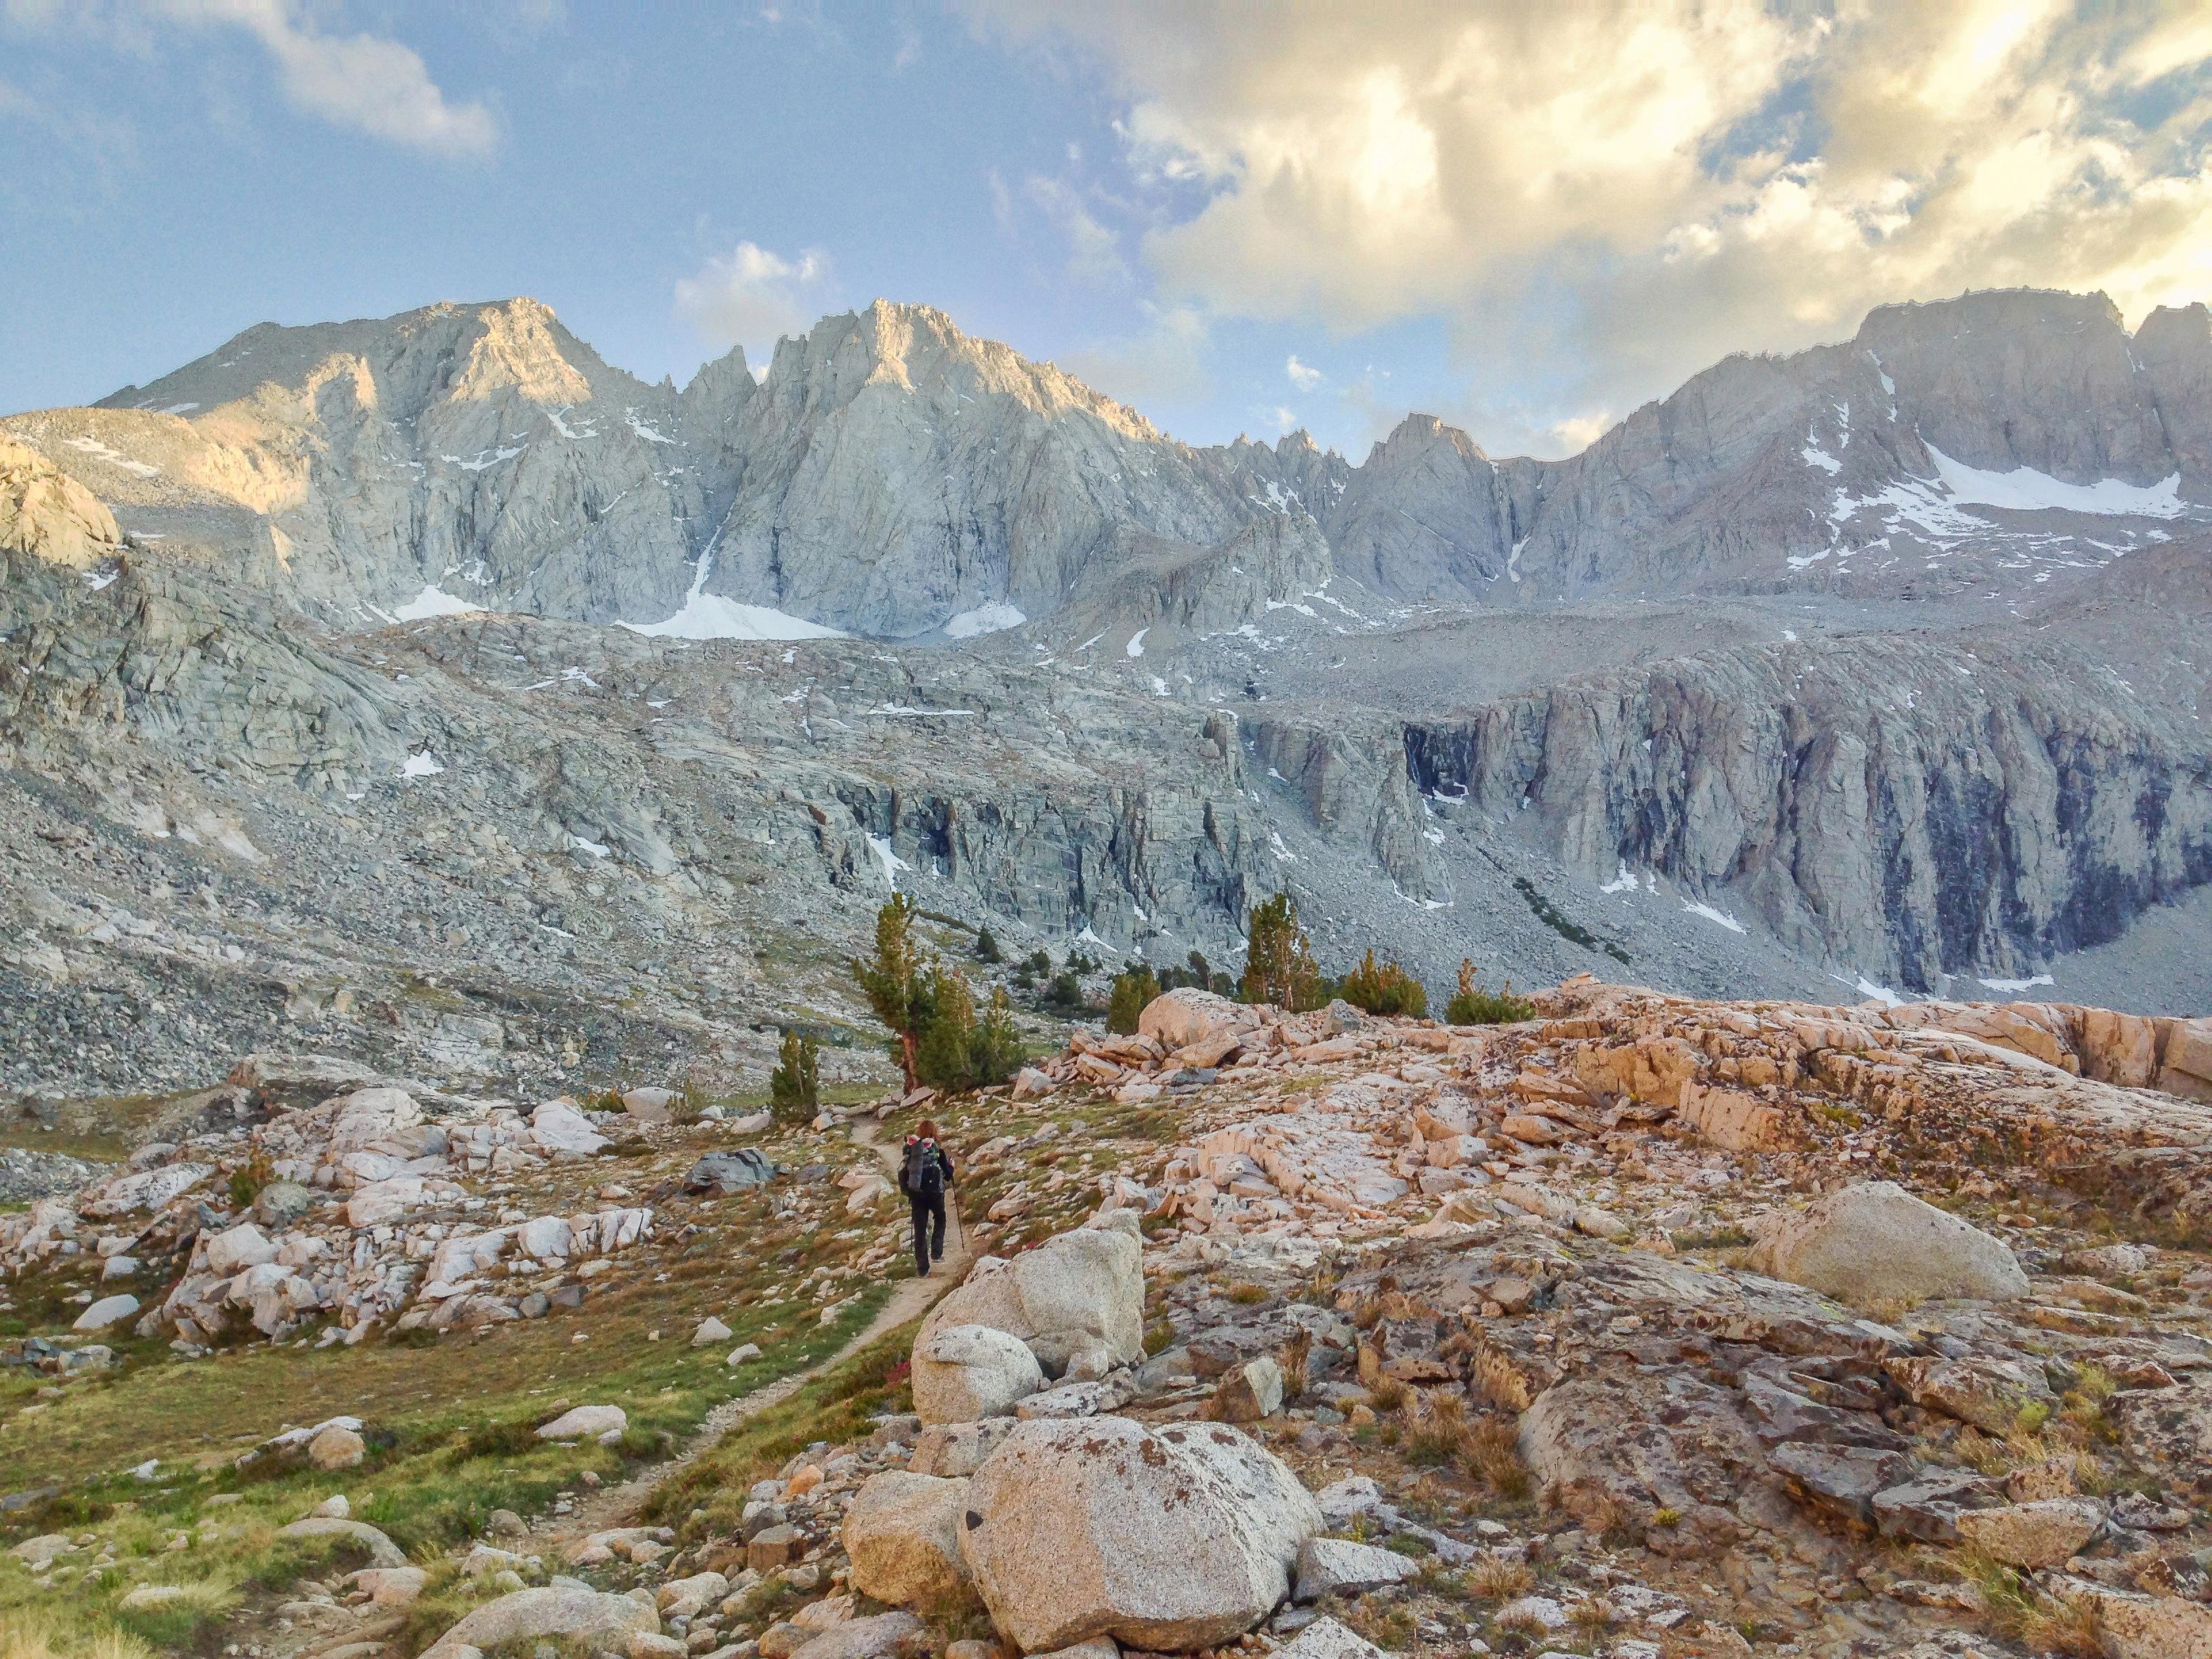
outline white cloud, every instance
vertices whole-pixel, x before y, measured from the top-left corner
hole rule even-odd
[[[1508,424],[1536,439],[1664,392],[1729,349],[1787,349],[1848,334],[1872,304],[2017,283],[2108,291],[2130,315],[2212,291],[2212,26],[2199,0],[2087,9],[2056,0],[1954,0],[1940,6],[1778,7],[1755,0],[1628,0],[1547,9],[1490,0],[1401,0],[1384,9],[1194,7],[1158,0],[1100,0],[1078,9],[1036,0],[962,0],[978,27],[1018,43],[1073,42],[1103,64],[1119,91],[1124,161],[1157,219],[1141,252],[1166,301],[1226,315],[1319,325],[1345,334],[1413,319],[1442,318],[1471,386],[1524,414]]]
[[[1320,371],[1303,363],[1293,353],[1288,359],[1285,367],[1285,373],[1290,380],[1301,391],[1311,392],[1322,383],[1324,378]]]
[[[1140,406],[1202,400],[1212,392],[1212,380],[1205,361],[1210,337],[1204,316],[1190,307],[1162,307],[1147,305],[1148,325],[1141,333],[1123,339],[1103,343],[1066,355],[1063,367],[1091,386],[1122,402]]]
[[[1588,415],[1570,416],[1553,422],[1549,430],[1559,451],[1564,453],[1574,453],[1589,446],[1612,427],[1613,420],[1610,413],[1601,411]]]
[[[1131,275],[1122,257],[1118,235],[1093,215],[1077,188],[1060,179],[1032,173],[1026,181],[1024,192],[1042,212],[1066,242],[1068,249],[1066,269],[1072,276],[1101,285],[1126,284]]]
[[[1297,416],[1288,406],[1278,405],[1270,411],[1268,417],[1278,433],[1287,433],[1296,428],[1298,423]]]
[[[288,101],[304,113],[393,143],[451,156],[480,156],[498,146],[501,127],[492,111],[482,102],[450,103],[415,50],[396,40],[365,33],[344,35],[322,33],[292,0],[144,0],[139,9],[150,17],[189,26],[230,26],[244,29],[265,50],[276,66],[281,89]]]
[[[678,280],[673,291],[677,308],[707,337],[720,346],[743,345],[750,363],[766,365],[777,338],[802,332],[821,313],[830,273],[827,257],[811,250],[788,259],[748,240],[740,240],[730,254],[711,257],[696,276]]]

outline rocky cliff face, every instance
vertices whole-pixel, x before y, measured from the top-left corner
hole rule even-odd
[[[2108,670],[2063,647],[1881,639],[1814,651],[1786,647],[1678,660],[1653,670],[1607,674],[1506,700],[1462,720],[1407,725],[1407,761],[1421,791],[1455,796],[1553,848],[1571,870],[1633,885],[1638,872],[1659,872],[1697,892],[1740,894],[1791,945],[1840,964],[1881,964],[1902,988],[1927,992],[1964,969],[2013,970],[2117,936],[2139,911],[2212,878],[2212,767],[2199,740],[2142,704]]]
[[[2130,339],[2104,297],[2012,291],[1875,311],[1852,341],[1783,358],[1730,357],[1565,462],[1496,461],[1433,416],[1410,416],[1357,468],[1301,434],[1194,451],[1054,368],[961,333],[941,312],[882,301],[782,343],[764,391],[734,352],[678,392],[613,370],[534,301],[433,307],[383,321],[251,330],[204,360],[86,410],[15,417],[11,429],[174,554],[195,550],[343,627],[474,605],[593,622],[659,623],[697,599],[710,602],[688,632],[709,631],[722,601],[754,632],[798,631],[775,617],[882,637],[975,633],[1051,614],[1145,556],[1127,533],[1212,547],[1264,517],[1300,512],[1319,522],[1339,573],[1390,599],[1534,605],[1587,595],[1795,590],[1919,597],[2027,588],[2212,516],[2212,336],[2202,306],[2155,313]]]
[[[356,627],[469,609],[516,610],[593,621],[651,620],[675,610],[687,588],[690,561],[729,497],[727,441],[754,390],[739,354],[706,368],[684,396],[610,368],[535,301],[437,306],[387,320],[289,329],[265,324],[149,386],[125,388],[94,410],[50,411],[16,421],[17,434],[80,471],[151,549],[198,550],[337,627]]]
[[[1003,604],[1030,616],[1052,611],[1086,579],[1102,574],[1116,532],[1127,529],[1201,544],[1232,533],[1244,517],[1225,471],[1051,366],[1030,363],[1003,346],[963,336],[940,312],[878,302],[861,314],[827,319],[805,338],[781,343],[763,395],[747,414],[743,483],[718,543],[716,590],[854,631],[902,637]]]
[[[939,312],[882,303],[785,342],[763,384],[734,352],[677,392],[613,370],[533,301],[431,308],[386,321],[252,331],[202,362],[94,408],[14,417],[0,441],[0,700],[19,811],[76,788],[70,811],[154,834],[269,840],[340,936],[386,937],[426,972],[449,950],[560,981],[576,966],[546,949],[572,934],[642,965],[683,945],[723,994],[757,986],[767,939],[857,925],[894,880],[1019,937],[1218,953],[1255,895],[1285,884],[1310,897],[1325,951],[1382,946],[1436,974],[1473,951],[1527,978],[1626,964],[1669,984],[1799,990],[1832,974],[1928,988],[1958,973],[2028,976],[2212,878],[2203,696],[2205,312],[2160,312],[2130,341],[2102,301],[2007,294],[1875,313],[1856,341],[1786,359],[1731,358],[1565,464],[1492,460],[1443,422],[1410,417],[1358,468],[1305,438],[1191,450],[1053,368],[963,335]],[[430,888],[328,875],[422,844]],[[831,629],[917,641],[915,651],[788,639]],[[540,889],[571,865],[596,877],[549,908]],[[447,906],[465,945],[406,932]],[[778,641],[771,650],[696,647],[715,634]]]
[[[1564,463],[1491,462],[1462,435],[1427,419],[1409,420],[1370,457],[1327,525],[1340,568],[1389,593],[1521,604],[1594,592],[1793,587],[1898,592],[2019,583],[2018,574],[2101,562],[2113,546],[2147,545],[2175,520],[2203,518],[2212,500],[2205,434],[2212,349],[2202,307],[2154,313],[2131,339],[2105,297],[2016,291],[1875,310],[1852,341],[1783,358],[1734,356],[1633,414],[1581,454]]]

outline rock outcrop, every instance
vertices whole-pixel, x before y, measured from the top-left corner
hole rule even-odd
[[[1779,1218],[1752,1252],[1748,1261],[1757,1269],[1862,1306],[1946,1297],[2010,1299],[2028,1294],[2030,1282],[2010,1250],[2000,1241],[1905,1192],[1893,1182],[1870,1182],[1846,1187],[1817,1199],[1803,1212]]]
[[[1117,1229],[1085,1227],[1061,1234],[1006,1261],[989,1257],[977,1263],[964,1283],[938,1303],[923,1322],[916,1346],[931,1352],[938,1337],[963,1327],[984,1327],[1009,1334],[1026,1345],[1047,1375],[1058,1376],[1073,1368],[1131,1364],[1142,1356],[1142,1283],[1138,1239]]]
[[[1320,1528],[1320,1511],[1294,1474],[1234,1428],[1195,1424],[1152,1430],[1122,1418],[1023,1424],[970,1480],[962,1548],[975,1584],[1000,1631],[1024,1653],[1048,1652],[1104,1635],[1135,1648],[1176,1652],[1223,1642],[1249,1629],[1284,1600],[1300,1545]]]

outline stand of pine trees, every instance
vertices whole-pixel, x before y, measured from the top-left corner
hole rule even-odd
[[[781,1042],[778,1063],[769,1079],[769,1103],[772,1116],[780,1124],[792,1124],[811,1120],[819,1109],[819,1047],[812,1037],[796,1031],[786,1031]]]
[[[874,953],[851,960],[850,969],[876,1018],[890,1033],[889,1053],[901,1068],[908,1092],[922,1084],[950,1092],[1005,1082],[1019,1067],[1024,1052],[1011,1004],[1003,988],[995,988],[981,1009],[966,975],[942,963],[915,939],[912,927],[919,907],[906,895],[896,894],[878,912]]]

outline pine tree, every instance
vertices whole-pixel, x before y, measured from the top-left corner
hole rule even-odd
[[[994,988],[987,1011],[975,1025],[970,1041],[970,1073],[978,1087],[1005,1082],[1019,1068],[1024,1058],[1024,1047],[1011,1002],[1003,987]]]
[[[1150,967],[1139,964],[1115,976],[1112,983],[1107,1017],[1108,1030],[1118,1035],[1132,1035],[1137,1032],[1142,1010],[1161,994],[1161,988]]]
[[[1004,960],[1001,948],[987,924],[979,929],[975,952],[977,960],[987,964],[997,964]]]
[[[919,907],[905,894],[896,894],[878,910],[874,954],[870,960],[851,959],[852,975],[866,997],[875,1018],[891,1032],[890,1055],[901,1066],[908,1093],[917,1085],[916,1048],[928,1011],[931,963],[914,940],[911,924]]]
[[[1296,902],[1285,890],[1253,908],[1249,926],[1247,960],[1241,986],[1241,999],[1249,1004],[1269,1003],[1297,1013],[1321,1006],[1322,981],[1306,934],[1299,927]]]
[[[1423,1018],[1427,1012],[1426,987],[1407,973],[1395,959],[1378,967],[1371,947],[1367,951],[1361,964],[1343,978],[1339,992],[1345,1000],[1370,1014]]]
[[[812,1037],[791,1030],[782,1036],[778,1062],[769,1079],[770,1110],[777,1123],[793,1123],[811,1119],[819,1109],[818,1045]]]
[[[971,1050],[977,1024],[973,992],[963,974],[933,964],[926,981],[922,998],[927,1012],[916,1037],[915,1071],[921,1082],[948,1092],[971,1086],[973,1057]]]
[[[1513,994],[1510,980],[1506,981],[1502,994],[1492,994],[1483,988],[1476,978],[1471,960],[1463,958],[1459,969],[1457,991],[1447,1004],[1445,1020],[1449,1024],[1510,1024],[1534,1018],[1535,1012],[1533,1003]]]

